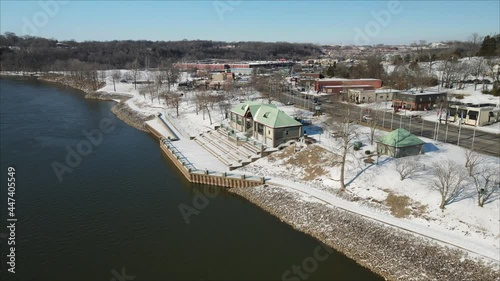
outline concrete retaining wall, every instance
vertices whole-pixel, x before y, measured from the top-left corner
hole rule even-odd
[[[262,185],[266,182],[264,178],[257,179],[253,178],[248,178],[244,175],[227,175],[227,173],[221,173],[210,171],[199,171],[201,170],[194,171],[185,167],[182,163],[177,157],[167,146],[160,142],[160,147],[162,150],[189,181],[193,183],[198,183],[202,184],[213,185],[230,188],[237,187],[250,187]],[[152,133],[156,135],[153,131]]]

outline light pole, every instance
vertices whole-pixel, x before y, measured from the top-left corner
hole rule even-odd
[[[392,113],[391,118],[391,132],[393,129],[393,124],[394,114],[394,110],[391,110],[391,115]]]

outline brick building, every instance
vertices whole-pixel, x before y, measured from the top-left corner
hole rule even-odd
[[[346,89],[370,90],[379,89],[382,85],[382,81],[379,79],[369,79],[371,78],[363,79],[355,79],[333,78],[328,78],[324,79],[317,79],[315,82],[315,92],[333,93],[337,93],[346,92]]]
[[[426,109],[432,109],[436,104],[445,103],[447,100],[447,92],[423,92],[413,91],[411,92],[398,92],[393,94],[393,98],[392,103],[394,110],[403,109],[422,111]]]

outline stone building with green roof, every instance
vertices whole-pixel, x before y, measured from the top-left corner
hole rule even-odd
[[[404,129],[400,128],[393,131],[381,138],[377,142],[377,152],[380,154],[388,155],[396,158],[414,155],[423,154],[423,146],[425,143],[417,137],[412,134]]]
[[[230,126],[234,129],[241,132],[250,132],[255,139],[267,145],[274,147],[290,140],[296,140],[302,137],[302,124],[291,117],[281,110],[277,109],[275,105],[265,104],[260,104],[252,101],[248,101],[237,105],[231,109],[230,116]]]

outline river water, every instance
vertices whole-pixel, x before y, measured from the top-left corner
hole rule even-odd
[[[192,184],[186,181],[159,149],[158,139],[125,124],[109,111],[114,103],[84,99],[82,92],[29,79],[2,79],[0,80],[1,166],[1,280],[142,280],[193,279],[308,280],[381,280],[378,276],[338,253],[322,247],[317,240],[297,231],[243,199],[220,188]],[[7,221],[7,168],[10,164],[16,168],[15,215],[17,219],[15,233],[15,274],[7,272],[8,236]],[[179,209],[180,203],[195,209],[187,224]],[[94,133],[94,144],[84,135],[83,130]],[[205,201],[199,199],[199,192],[209,195],[218,193]]]

